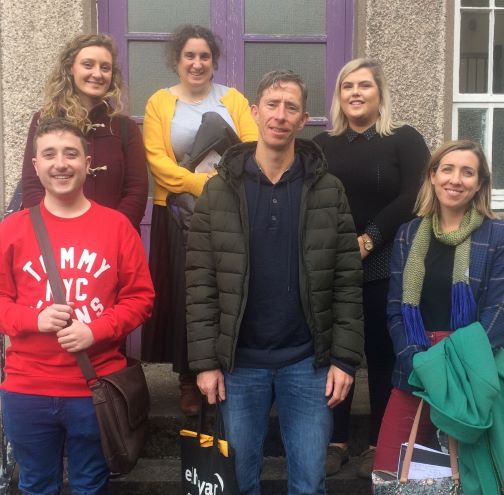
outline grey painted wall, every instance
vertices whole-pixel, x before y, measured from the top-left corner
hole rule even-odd
[[[93,29],[96,7],[96,0],[0,0],[0,176],[0,212],[6,206],[20,176],[28,126],[32,115],[41,106],[43,86],[61,48],[71,37],[81,32],[87,32]]]
[[[430,148],[433,149],[450,136],[451,115],[453,31],[453,13],[451,0],[423,0],[419,2],[399,0],[356,0],[356,12],[354,46],[355,56],[369,56],[381,61],[391,89],[395,118],[414,126],[423,134]]]
[[[449,136],[451,109],[452,25],[453,14],[450,0],[423,0],[419,2],[399,0],[355,0],[354,56],[373,56],[381,60],[391,86],[395,117],[414,126],[424,135],[432,149]],[[32,113],[40,107],[44,83],[63,44],[77,33],[96,31],[96,0],[0,0],[0,212],[4,209],[19,179],[28,126]]]

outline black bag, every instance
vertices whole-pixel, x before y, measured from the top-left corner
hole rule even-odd
[[[182,495],[198,495],[210,493],[214,495],[239,495],[239,491],[236,479],[234,465],[234,453],[222,434],[223,428],[219,405],[217,404],[215,417],[214,436],[203,434],[201,432],[205,417],[206,401],[204,398],[200,410],[198,432],[183,429],[180,431],[181,457]]]
[[[202,116],[202,122],[196,134],[195,139],[190,152],[184,156],[184,157],[179,165],[193,172],[210,151],[214,151],[221,155],[230,147],[241,142],[239,138],[229,124],[217,112],[205,112]],[[169,193],[167,203],[170,208],[170,213],[183,233],[186,242],[187,235],[195,205],[196,197],[189,193]]]
[[[113,474],[128,474],[135,466],[144,443],[145,423],[148,415],[150,399],[149,392],[144,373],[140,362],[130,358],[126,367],[112,374],[102,377],[97,376],[89,358],[85,350],[74,354],[78,364],[86,379],[91,391],[100,431],[102,449],[108,466]],[[38,205],[30,208],[30,215],[41,251],[49,280],[55,303],[66,304],[62,281],[58,272],[53,252]]]

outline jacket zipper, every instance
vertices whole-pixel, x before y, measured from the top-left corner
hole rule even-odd
[[[245,271],[242,304],[241,302],[240,312],[236,321],[236,327],[234,332],[232,350],[230,358],[229,373],[234,369],[235,356],[237,344],[239,336],[239,331],[245,310],[248,298],[248,294],[250,270],[249,236],[249,225],[246,199],[244,197],[245,192],[241,189],[244,187],[242,183],[239,188],[233,187],[233,189],[237,195],[239,203],[240,213],[240,218],[243,225],[244,242],[245,246],[246,260],[246,267]],[[231,186],[233,183],[231,180],[230,182]]]

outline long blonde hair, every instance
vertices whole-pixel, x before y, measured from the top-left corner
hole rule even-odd
[[[120,113],[123,107],[121,102],[123,80],[118,64],[117,48],[111,36],[103,34],[87,34],[77,36],[66,45],[60,54],[57,62],[46,84],[40,119],[48,118],[63,117],[87,134],[91,122],[87,110],[80,100],[75,88],[71,70],[77,55],[83,48],[94,46],[103,47],[109,51],[112,57],[112,79],[109,89],[102,99],[107,107],[107,116],[112,117]]]
[[[422,184],[419,191],[414,208],[414,212],[421,217],[428,217],[439,213],[440,209],[439,201],[435,193],[431,178],[432,174],[436,171],[443,157],[449,153],[455,151],[470,151],[478,158],[478,177],[480,188],[472,199],[472,203],[478,212],[485,217],[492,218],[496,218],[491,207],[491,194],[492,190],[491,175],[485,155],[479,143],[468,140],[454,140],[442,144],[434,153],[424,169]]]
[[[337,78],[334,91],[330,113],[331,117],[332,129],[328,131],[330,135],[339,135],[345,133],[349,125],[348,120],[341,108],[341,104],[340,100],[342,83],[348,75],[360,69],[365,68],[370,70],[378,87],[380,95],[379,116],[375,124],[377,132],[382,136],[391,135],[394,129],[401,125],[393,121],[392,116],[391,100],[389,88],[383,71],[378,61],[367,58],[357,58],[347,63],[340,71]]]

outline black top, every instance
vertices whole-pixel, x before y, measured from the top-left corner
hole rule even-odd
[[[425,259],[425,273],[420,302],[420,309],[424,326],[429,331],[445,331],[452,330],[451,325],[451,303],[452,283],[455,251],[455,247],[446,245],[442,243],[433,236]]]
[[[304,181],[304,172],[303,165],[298,154],[291,166],[276,184],[272,184],[270,180],[264,175],[252,155],[246,159],[243,179],[246,195],[250,229],[249,243],[250,263],[250,275],[247,302],[241,325],[236,353],[236,366],[254,368],[278,368],[296,363],[314,354],[312,337],[302,308],[299,283],[299,269],[298,236],[301,195]]]
[[[414,128],[406,125],[394,130],[392,135],[381,137],[373,126],[361,134],[349,129],[345,133],[338,136],[331,136],[326,132],[318,135],[313,139],[322,149],[327,159],[329,172],[337,176],[342,182],[346,191],[358,235],[366,233],[372,238],[376,249],[364,260],[364,281],[370,281],[390,277],[390,260],[393,240],[399,226],[413,218],[412,211],[421,180],[421,174],[430,154],[423,138]]]

